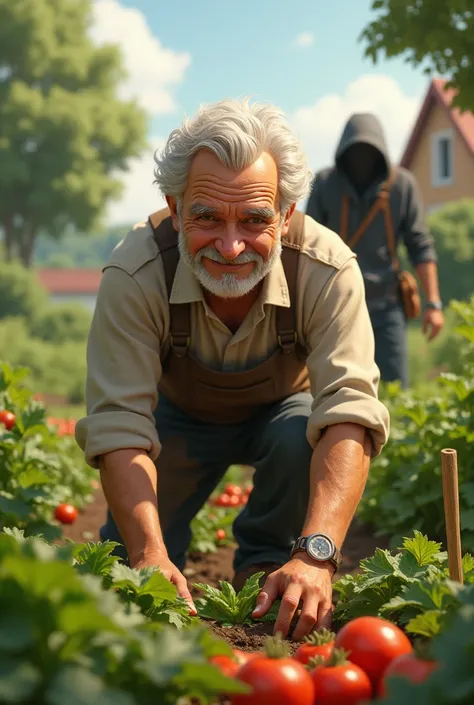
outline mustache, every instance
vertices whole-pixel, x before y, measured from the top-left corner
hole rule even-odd
[[[260,262],[263,257],[255,252],[247,251],[240,253],[237,257],[230,259],[225,258],[213,247],[208,246],[198,250],[193,259],[196,261],[200,262],[203,257],[205,257],[219,264],[229,264],[236,265],[245,264],[251,262]]]

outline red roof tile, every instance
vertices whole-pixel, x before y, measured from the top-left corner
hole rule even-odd
[[[92,295],[97,294],[102,274],[101,269],[43,269],[37,271],[37,275],[40,282],[47,290],[50,294],[63,295],[71,294]]]
[[[474,155],[474,114],[468,111],[462,112],[457,108],[451,108],[452,101],[456,93],[454,89],[445,90],[446,80],[437,78],[432,80],[429,87],[400,163],[404,168],[409,168],[425,125],[433,106],[437,104],[443,108],[447,113],[470,151]]]

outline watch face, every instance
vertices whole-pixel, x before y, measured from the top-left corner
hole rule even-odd
[[[307,541],[307,550],[310,556],[319,561],[325,561],[333,557],[334,549],[332,542],[324,536],[320,535],[317,535]]]

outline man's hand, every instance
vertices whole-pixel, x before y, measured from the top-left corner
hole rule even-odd
[[[191,616],[197,615],[197,611],[190,593],[186,579],[165,553],[158,551],[150,551],[130,561],[131,567],[138,570],[148,567],[158,567],[163,575],[172,583],[176,586],[179,595],[186,600],[189,606]]]
[[[441,310],[428,308],[424,310],[423,321],[423,332],[427,337],[428,341],[433,340],[440,332],[444,325],[444,316]]]
[[[330,628],[332,616],[332,587],[331,580],[334,570],[332,566],[324,564],[319,566],[305,555],[296,556],[278,570],[269,575],[257,599],[257,606],[252,615],[258,619],[266,614],[276,599],[281,596],[281,604],[274,630],[274,634],[281,632],[283,639],[287,637],[291,622],[302,599],[302,605],[301,614],[291,637],[298,642],[316,628],[325,627]]]

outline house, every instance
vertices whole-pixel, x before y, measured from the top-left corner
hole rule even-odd
[[[89,311],[93,312],[95,306],[96,298],[102,273],[101,269],[53,269],[41,269],[36,272],[40,282],[48,292],[53,303],[76,302],[83,304]]]
[[[427,212],[432,212],[447,203],[466,198],[474,198],[474,114],[470,112],[461,113],[458,109],[451,106],[455,93],[454,89],[444,90],[446,81],[440,79],[432,79],[402,157],[400,164],[414,173],[419,185]]]

